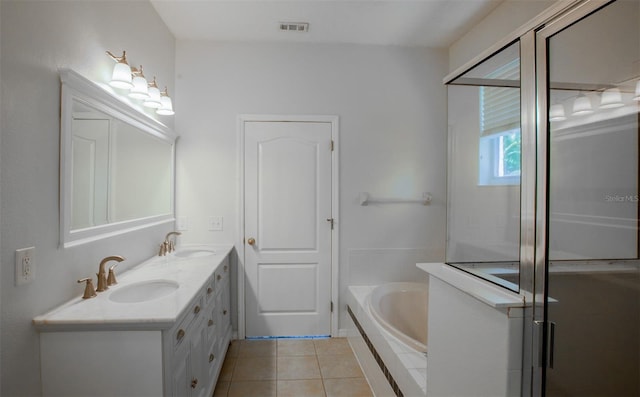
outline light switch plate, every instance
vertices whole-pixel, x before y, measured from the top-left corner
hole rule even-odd
[[[209,231],[222,231],[223,229],[223,217],[219,216],[213,216],[209,218]]]

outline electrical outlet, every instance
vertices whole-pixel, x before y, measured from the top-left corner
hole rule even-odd
[[[16,286],[27,284],[31,282],[35,279],[35,260],[34,262],[35,247],[30,247],[28,248],[18,249],[15,253],[15,282]]]
[[[223,229],[223,217],[219,216],[213,216],[209,218],[209,231],[222,231]]]

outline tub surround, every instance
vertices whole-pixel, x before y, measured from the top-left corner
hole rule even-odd
[[[163,396],[186,395],[203,397],[212,395],[231,337],[229,263],[228,257],[233,246],[198,246],[179,249],[170,255],[153,257],[121,275],[118,284],[90,299],[76,298],[32,321],[40,333],[42,391],[44,396],[83,396],[146,395]],[[149,300],[147,293],[158,293],[158,284],[147,290],[138,289],[161,280],[160,296]]]
[[[428,343],[427,394],[432,397],[456,395],[474,397],[520,396],[522,379],[522,337],[525,303],[522,296],[443,263],[417,264],[417,266],[429,274],[429,298]]]

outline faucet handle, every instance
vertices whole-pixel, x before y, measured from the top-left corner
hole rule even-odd
[[[109,271],[107,281],[107,285],[110,286],[116,284],[117,284],[117,282],[114,270],[118,265],[119,264],[115,264],[109,268]]]
[[[160,244],[160,247],[158,256],[165,256],[167,252],[167,244],[168,243],[164,242]]]
[[[93,285],[93,281],[91,277],[77,280],[78,283],[86,282],[84,293],[82,297],[83,299],[87,299],[92,298],[97,296],[97,294]]]

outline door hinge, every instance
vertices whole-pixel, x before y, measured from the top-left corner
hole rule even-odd
[[[333,313],[334,307],[333,301],[331,301],[330,304],[330,312]]]
[[[326,219],[329,223],[330,221],[331,230],[335,229],[334,228],[334,218],[328,218]]]
[[[331,142],[330,147],[331,151],[334,151],[335,147],[335,143],[332,139]]]

